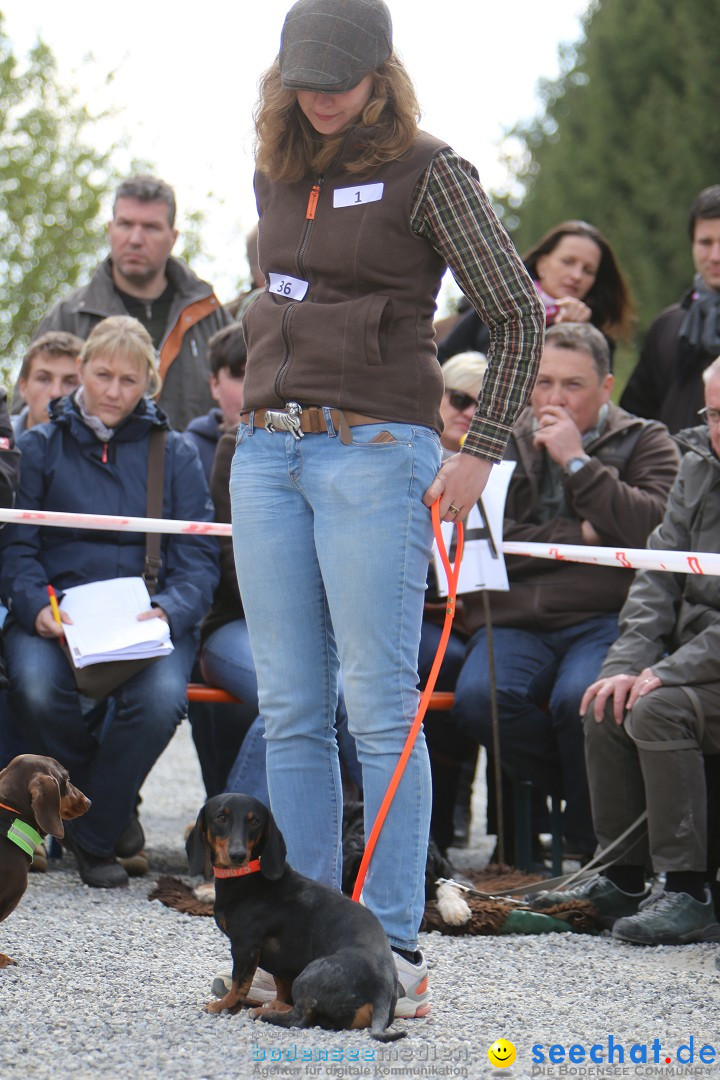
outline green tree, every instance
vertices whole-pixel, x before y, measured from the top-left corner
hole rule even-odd
[[[88,134],[96,120],[85,106],[75,102],[73,92],[59,85],[54,57],[48,46],[39,40],[23,63],[18,61],[6,33],[0,12],[0,194],[0,379],[8,380],[41,317],[57,297],[73,286],[97,260],[104,247],[104,222],[101,217],[104,199],[119,179],[111,161],[115,145],[98,152],[89,143]]]
[[[541,84],[541,115],[509,132],[519,150],[510,161],[513,180],[508,191],[495,193],[495,199],[520,252],[527,248],[552,226],[569,217],[591,221],[606,234],[616,252],[634,294],[641,332],[660,309],[677,300],[692,278],[686,211],[700,189],[720,182],[720,94],[717,75],[720,58],[720,0],[595,0],[584,19],[584,37],[561,51],[561,75],[557,81]]]

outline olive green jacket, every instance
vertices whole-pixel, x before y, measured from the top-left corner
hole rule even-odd
[[[601,671],[601,677],[622,673],[637,674],[648,666],[665,685],[696,685],[720,681],[720,577],[693,572],[642,571],[637,573],[620,616],[621,634],[610,650]],[[704,552],[717,552],[720,541],[720,462],[711,449],[708,430],[703,426],[682,431],[676,438],[684,454],[678,475],[669,495],[664,518],[650,536],[647,545],[650,549]]]

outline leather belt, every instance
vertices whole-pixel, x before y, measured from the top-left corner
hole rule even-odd
[[[333,407],[302,406],[294,402],[288,402],[284,409],[275,409],[263,408],[242,412],[241,419],[247,423],[251,423],[253,427],[262,427],[275,432],[290,432],[297,441],[307,433],[328,434],[327,413],[343,444],[347,445],[352,442],[350,427],[383,423],[381,419],[349,410],[343,410]]]

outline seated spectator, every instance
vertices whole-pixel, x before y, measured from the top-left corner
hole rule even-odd
[[[720,938],[720,934],[707,881],[707,833],[706,790],[703,754],[720,754],[720,674],[717,661],[720,638],[720,577],[703,574],[639,571],[620,614],[621,633],[603,662],[599,679],[587,688],[582,700],[593,817],[600,849],[620,840],[608,855],[612,865],[568,893],[542,893],[537,906],[547,906],[555,895],[590,900],[617,939],[633,943],[674,945]],[[662,522],[649,537],[648,548],[659,551],[717,551],[720,525],[720,357],[704,373],[706,425],[682,431],[677,438],[685,453]],[[644,872],[649,861],[655,874],[665,873],[665,889],[640,906],[648,895]],[[637,822],[646,809],[647,827]]]
[[[7,395],[4,388],[0,386],[0,505],[11,508],[14,504],[18,481],[20,455],[15,448],[15,441],[7,407]]]
[[[116,576],[141,576],[145,561],[145,534],[14,525],[3,529],[0,589],[10,608],[5,637],[10,702],[16,721],[32,750],[58,758],[93,802],[90,812],[65,827],[84,883],[109,888],[127,884],[127,871],[116,861],[115,850],[127,829],[135,832],[138,851],[145,841],[134,813],[141,785],[185,713],[187,683],[197,647],[195,628],[209,606],[218,577],[217,546],[213,537],[164,536],[157,590],[146,618],[163,618],[170,626],[174,651],[128,679],[112,695],[113,708],[79,695],[72,668],[57,640],[62,634],[48,603],[47,583],[59,590]],[[149,433],[154,429],[166,429],[163,517],[190,520],[212,520],[212,504],[196,450],[170,428],[162,412],[146,395],[159,389],[154,350],[148,332],[131,316],[113,316],[95,326],[81,350],[80,388],[50,405],[50,424],[38,425],[21,436],[22,470],[17,505],[23,509],[144,516],[146,512]]]
[[[221,560],[221,579],[215,594],[214,603],[201,628],[200,668],[206,683],[229,691],[243,703],[244,711],[233,733],[226,725],[218,735],[216,757],[223,754],[230,767],[223,789],[250,794],[269,806],[265,760],[266,754],[264,719],[258,715],[257,680],[235,570],[232,540],[223,536],[220,540]],[[235,446],[235,432],[229,432],[220,439],[211,479],[211,491],[215,507],[216,520],[229,522],[231,518],[229,487],[230,474]],[[355,752],[354,741],[347,731],[347,720],[342,692],[340,687],[336,726],[341,757],[347,776],[356,786],[355,797],[362,791],[361,773]],[[203,760],[209,745],[206,739],[195,741],[203,775],[210,772],[214,765]]]
[[[73,334],[62,331],[51,331],[33,341],[26,353],[21,366],[17,386],[24,405],[12,419],[14,434],[16,439],[26,430],[49,419],[48,406],[52,400],[69,394],[79,385],[78,362],[83,344],[82,340]]]
[[[461,771],[466,767],[473,775],[477,756],[477,742],[460,734],[454,725],[448,723],[448,713],[429,710],[424,721],[425,734],[431,763],[433,800],[431,822],[431,833],[440,850],[445,853],[454,840],[454,809]],[[487,359],[482,353],[466,352],[454,356],[442,368],[445,388],[440,408],[444,428],[441,437],[444,459],[459,451],[475,411],[487,367]],[[431,566],[421,637],[418,668],[421,686],[427,681],[439,645],[446,612],[446,600],[437,595],[434,568]],[[441,691],[453,691],[465,657],[468,635],[463,628],[463,598],[459,597],[456,604],[456,614],[435,688]]]
[[[18,481],[20,456],[14,446],[13,428],[8,413],[5,388],[0,388],[0,505],[11,508],[14,504]],[[0,769],[4,768],[13,757],[27,749],[13,721],[7,705],[6,687],[7,685],[4,661],[0,651]],[[0,603],[0,626],[4,622],[7,612],[6,608]]]
[[[208,413],[190,422],[184,434],[197,448],[209,484],[218,442],[222,434],[239,424],[247,354],[242,327],[236,322],[217,330],[209,340],[206,355],[210,370],[210,391],[218,405]],[[241,741],[257,714],[257,708],[250,705],[222,704],[191,701],[188,708],[188,717],[208,798],[225,790],[229,767],[234,760]],[[202,679],[198,656],[192,675],[194,681]]]
[[[446,315],[441,316],[437,312],[433,324],[436,341],[444,342],[452,330],[466,313],[471,309],[470,303],[463,293],[452,299],[450,303],[450,312]],[[472,349],[468,347],[467,351],[482,352],[482,349]],[[485,347],[487,348],[487,341]]]
[[[184,434],[196,445],[209,483],[218,442],[223,432],[237,426],[240,420],[247,353],[242,328],[237,322],[216,331],[208,341],[207,358],[210,369],[209,381],[211,394],[217,405],[206,414],[191,421]]]
[[[546,323],[548,327],[562,323],[591,323],[603,332],[609,345],[611,370],[615,338],[627,336],[632,316],[632,304],[629,291],[612,248],[603,234],[594,226],[582,221],[566,221],[554,227],[522,257],[546,308]],[[438,346],[438,358],[442,364],[451,356],[466,349],[478,349],[485,353],[489,344],[489,330],[472,309],[463,316],[450,333]]]
[[[620,403],[627,411],[664,422],[672,433],[694,424],[697,413],[704,401],[703,372],[720,351],[720,183],[702,190],[694,200],[689,213],[688,228],[695,274],[691,285],[678,301],[658,314],[647,331],[639,359],[623,391]]]
[[[477,400],[481,390],[488,364],[487,358],[482,352],[470,351],[455,356],[442,367],[444,390],[440,411],[444,426],[441,438],[444,459],[460,451],[474,413],[470,410],[477,407]]]
[[[663,425],[631,416],[610,402],[613,378],[609,370],[609,350],[603,335],[590,324],[561,324],[549,328],[532,401],[514,427],[506,457],[517,462],[508,490],[504,523],[504,540],[639,547],[661,518],[678,463],[677,449]],[[561,793],[565,800],[564,833],[569,850],[582,854],[591,852],[595,845],[584,761],[583,731],[577,713],[584,689],[594,680],[610,645],[617,637],[617,618],[632,576],[630,571],[564,561],[508,556],[509,592],[489,592],[495,645],[494,652],[503,768],[512,776],[531,781],[543,793]],[[480,593],[464,597],[463,628],[472,635],[457,683],[451,719],[462,732],[488,747],[492,745],[488,651]]]

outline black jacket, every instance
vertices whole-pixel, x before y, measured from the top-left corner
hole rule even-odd
[[[0,505],[4,507],[13,507],[18,483],[20,454],[15,448],[15,442],[12,427],[7,408],[6,393],[5,388],[0,388]]]
[[[704,387],[701,376],[703,371],[715,357],[700,350],[694,351],[680,342],[680,332],[692,301],[693,291],[689,290],[679,303],[664,310],[652,323],[647,333],[639,360],[620,398],[621,407],[639,416],[663,421],[672,434],[698,424],[698,410],[704,406]]]

